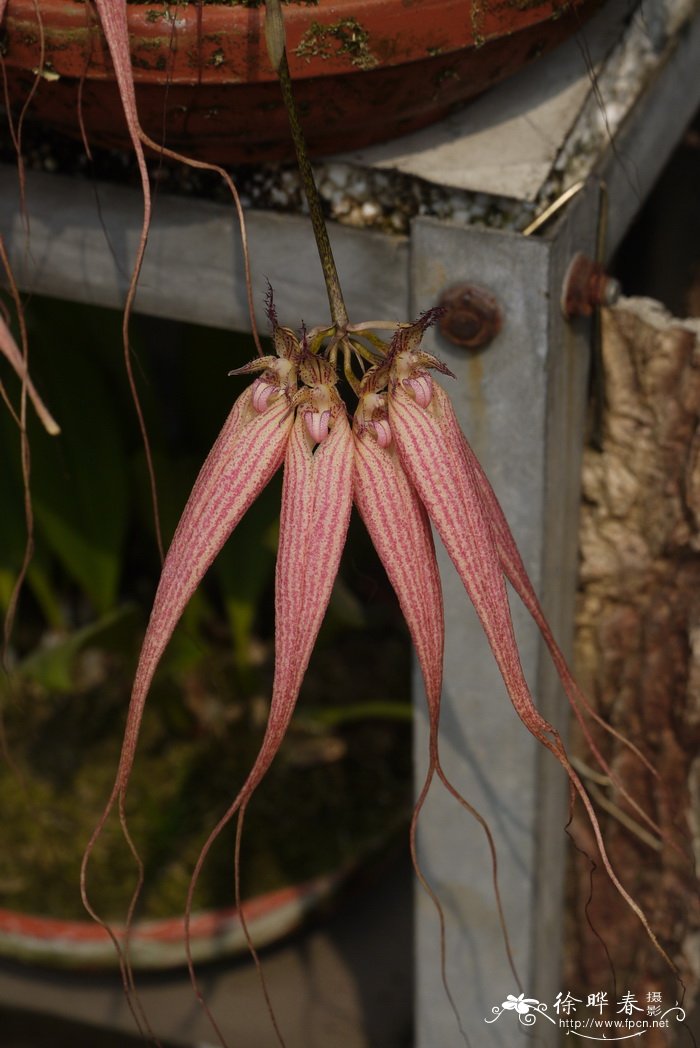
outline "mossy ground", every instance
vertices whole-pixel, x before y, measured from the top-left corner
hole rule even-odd
[[[410,728],[400,717],[349,719],[344,727],[323,727],[323,710],[343,721],[343,707],[397,694],[397,684],[408,693],[404,637],[384,636],[380,648],[365,632],[348,633],[322,648],[314,659],[299,709],[299,723],[291,729],[272,768],[252,802],[244,824],[242,892],[245,898],[343,867],[359,859],[404,823],[410,810]],[[113,653],[85,651],[87,685],[72,694],[49,693],[33,683],[11,689],[4,708],[7,760],[0,769],[0,807],[3,812],[3,846],[0,856],[0,906],[64,918],[84,918],[78,887],[80,858],[114,782],[132,667],[131,660]],[[236,794],[257,753],[263,735],[265,699],[236,687],[236,672],[226,646],[221,645],[181,678],[166,669],[157,679],[148,704],[128,798],[129,827],[145,862],[146,876],[139,917],[162,917],[182,914],[191,872],[206,836]],[[106,827],[90,863],[90,895],[100,914],[123,919],[135,880],[134,864],[115,817]],[[204,869],[196,899],[197,910],[233,904],[233,827],[228,828],[214,847]],[[261,668],[263,678],[271,674],[270,654]]]

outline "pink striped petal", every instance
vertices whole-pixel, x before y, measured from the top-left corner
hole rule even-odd
[[[328,438],[315,447],[302,414],[298,413],[289,441],[286,454],[276,575],[276,657],[272,699],[265,734],[256,761],[236,797],[207,838],[201,850],[191,879],[186,906],[186,924],[188,928],[195,888],[204,863],[212,845],[231,818],[239,811],[234,864],[236,899],[240,904],[240,850],[243,821],[248,803],[278,751],[291,719],[301,685],[330,596],[346,537],[352,503],[352,439],[344,407],[338,403]],[[190,948],[187,944],[188,966],[193,984],[199,993]],[[258,965],[253,942],[248,936],[248,944]]]
[[[402,461],[433,521],[475,607],[516,710],[530,731],[558,754],[562,751],[560,742],[552,738],[553,729],[536,709],[523,674],[513,630],[504,579],[490,524],[471,465],[467,459],[461,441],[456,442],[455,431],[461,433],[447,394],[435,383],[429,408],[423,408],[398,384],[389,395],[390,422]]]
[[[146,213],[150,215],[150,188],[141,138],[142,132],[137,110],[131,57],[129,47],[129,35],[127,17],[127,6],[125,0],[95,0],[95,4],[114,68],[123,109],[129,133],[139,166],[144,194],[144,206]]]
[[[440,404],[439,411],[444,442],[471,477],[488,519],[494,547],[501,565],[516,591],[540,629],[547,644],[565,690],[574,705],[576,699],[588,707],[588,702],[573,678],[562,652],[558,646],[543,612],[502,509],[481,465],[465,437],[457,420],[447,394],[440,387],[434,387]]]
[[[482,498],[490,519],[494,539],[503,570],[524,605],[537,625],[546,644],[566,695],[592,753],[599,765],[643,821],[661,836],[665,836],[658,824],[651,818],[631,795],[601,752],[581,712],[581,706],[601,728],[612,735],[623,745],[635,754],[653,776],[658,778],[658,772],[639,749],[600,716],[574,678],[565,657],[554,636],[525,567],[513,535],[496,495],[482,467],[461,431],[459,435],[462,441],[465,454],[472,467]]]
[[[138,731],[148,690],[155,670],[174,629],[195,589],[235,526],[281,464],[292,425],[292,416],[285,396],[280,396],[261,414],[252,407],[252,387],[249,387],[236,402],[195,483],[166,557],[140,656],[133,687],[118,775],[123,788],[133,762]]]
[[[394,445],[386,447],[372,435],[371,424],[355,428],[354,500],[397,596],[414,644],[424,678],[431,718],[437,726],[442,680],[444,625],[442,594],[433,541],[427,515],[413,485],[407,477]]]
[[[280,539],[276,571],[276,665],[268,730],[260,757],[249,780],[251,790],[269,765],[289,722],[330,597],[346,539],[352,502],[352,438],[344,407],[334,418],[328,437],[313,450],[303,419],[297,419],[287,450],[280,522]]]
[[[327,439],[314,448],[302,416],[297,415],[287,448],[281,510],[280,533],[276,570],[276,592],[275,671],[271,703],[265,735],[257,759],[238,795],[212,835],[211,839],[239,808],[245,806],[275,757],[289,724],[316,639],[331,595],[347,533],[352,501],[352,436],[343,407],[336,414]]]
[[[542,716],[535,706],[523,673],[514,634],[499,552],[473,464],[465,452],[465,442],[447,394],[435,383],[430,407],[422,408],[397,382],[389,395],[389,411],[392,428],[402,461],[430,515],[457,570],[479,617],[495,657],[514,708],[529,731],[553,753],[565,770],[586,811],[605,870],[621,896],[637,916],[655,948],[674,972],[675,966],[655,936],[644,913],[619,880],[609,861],[597,817],[585,788],[572,766],[557,731]]]

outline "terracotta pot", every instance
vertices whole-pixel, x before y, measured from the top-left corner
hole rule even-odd
[[[340,0],[319,0],[318,4],[289,3],[285,9],[290,66],[310,148],[316,154],[342,151],[400,135],[436,120],[545,51],[580,27],[582,16],[598,6],[599,0]],[[150,136],[188,154],[225,163],[290,158],[291,143],[277,83],[267,59],[262,30],[263,12],[259,7],[192,3],[188,4],[140,3],[127,5],[140,120]],[[82,113],[91,143],[129,148],[106,46],[91,6],[82,0],[9,0],[4,25],[4,58],[12,107],[19,109],[32,91],[44,51],[43,73],[29,104],[29,115],[67,134],[78,135],[78,90],[82,86]]]
[[[118,966],[118,954],[107,932],[93,921],[63,920],[0,909],[0,955],[24,962],[66,968],[110,968]],[[303,884],[272,891],[244,902],[242,907],[248,929],[257,946],[262,947],[280,939],[301,925],[305,917],[336,891],[349,872],[345,871],[315,878]],[[183,917],[138,922],[134,925],[130,937],[130,958],[135,969],[166,969],[186,964]],[[196,962],[210,961],[221,957],[248,953],[248,946],[238,912],[233,908],[192,915],[190,927],[192,957]],[[114,932],[123,939],[123,929],[115,925]]]

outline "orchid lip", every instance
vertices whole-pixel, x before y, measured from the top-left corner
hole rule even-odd
[[[422,407],[427,407],[431,402],[433,393],[432,388],[432,379],[427,373],[423,372],[403,380],[403,384],[413,395],[416,402]]]
[[[374,430],[377,442],[381,448],[388,448],[392,441],[392,434],[390,425],[388,419],[377,419],[370,423]]]
[[[278,387],[259,378],[253,385],[252,400],[253,406],[258,413],[262,413],[266,408],[272,395],[278,391]]]
[[[322,443],[327,437],[329,432],[330,410],[325,410],[321,412],[308,411],[304,413],[304,419],[308,433],[316,444]]]

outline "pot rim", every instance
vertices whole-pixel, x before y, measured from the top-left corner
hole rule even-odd
[[[525,4],[510,0],[488,6],[464,0],[331,0],[317,4],[289,3],[285,6],[288,56],[292,78],[301,79],[387,68],[481,46],[585,5],[590,0],[530,0]],[[126,3],[135,82],[206,83],[265,82],[277,80],[267,57],[263,33],[264,8],[257,7],[188,3],[185,7],[157,0],[145,3]],[[96,17],[83,0],[39,0],[47,75],[86,75],[88,79],[111,79],[114,73]],[[32,51],[36,68],[42,33],[37,17],[37,0],[8,0],[5,16],[6,31],[11,44],[5,60],[10,65],[20,65],[25,51]],[[75,52],[81,53],[82,61],[76,66]]]
[[[92,920],[63,919],[0,909],[0,956],[31,963],[42,963],[64,968],[116,968],[119,964],[119,956],[106,927]],[[345,869],[316,877],[299,884],[276,889],[244,901],[241,908],[250,935],[258,948],[275,942],[300,926],[307,915],[335,893],[350,871]],[[181,916],[138,921],[134,924],[129,935],[129,957],[134,968],[155,970],[184,966],[187,961],[184,945],[185,918]],[[199,962],[246,953],[249,948],[237,907],[228,907],[192,913],[190,921],[190,941],[192,960]],[[124,925],[115,923],[108,925],[118,941],[125,942]]]

